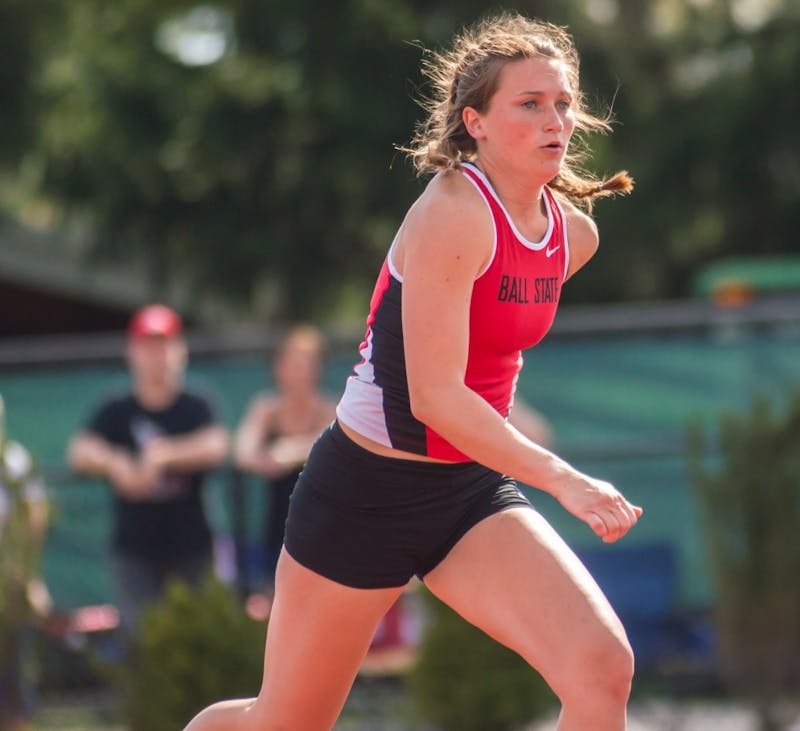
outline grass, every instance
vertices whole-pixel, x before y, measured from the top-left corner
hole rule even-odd
[[[358,679],[336,727],[337,731],[431,731],[432,727],[419,718],[412,707],[403,683],[395,678],[372,677]],[[41,698],[35,717],[33,731],[126,731],[118,698],[106,690],[93,692]]]
[[[104,694],[92,694],[57,698],[42,698],[34,718],[34,731],[125,731],[125,727],[120,717],[119,705],[115,698]]]

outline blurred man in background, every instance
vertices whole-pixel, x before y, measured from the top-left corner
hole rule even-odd
[[[123,629],[134,630],[144,607],[160,599],[167,581],[175,577],[197,585],[212,569],[212,535],[203,505],[202,490],[208,471],[226,460],[229,434],[218,422],[208,399],[183,387],[188,356],[181,319],[173,309],[155,303],[136,312],[129,323],[127,356],[132,378],[132,391],[107,398],[93,413],[83,429],[72,439],[68,451],[68,463],[78,473],[105,478],[114,494],[113,570]]]
[[[45,535],[47,520],[47,504],[44,490],[29,452],[19,443],[8,439],[5,431],[4,404],[0,395],[0,728],[4,731],[20,731],[28,729],[33,681],[30,670],[30,631],[33,617],[46,615],[50,609],[50,597],[42,581],[38,578],[36,566]]]

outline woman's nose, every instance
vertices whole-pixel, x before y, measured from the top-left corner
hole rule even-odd
[[[548,108],[545,123],[545,129],[559,131],[564,128],[564,121],[558,109],[553,106]]]

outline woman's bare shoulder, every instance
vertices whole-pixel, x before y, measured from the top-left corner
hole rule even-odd
[[[479,261],[485,259],[491,249],[493,237],[493,224],[489,210],[478,192],[462,172],[456,170],[438,173],[429,183],[425,190],[410,209],[401,227],[398,256],[400,268],[405,255],[419,247],[424,247],[426,257],[432,255],[435,251],[458,250],[462,253],[474,251]]]
[[[570,201],[560,196],[559,201],[564,211],[569,231],[570,239],[573,240],[577,237],[587,239],[596,245],[599,237],[597,226],[593,218]]]
[[[580,209],[571,202],[560,197],[559,200],[564,211],[569,240],[570,254],[570,264],[567,279],[583,267],[596,252],[599,245],[599,235],[597,226],[593,218]]]
[[[420,199],[439,206],[456,206],[477,207],[481,202],[481,197],[475,187],[460,169],[439,172],[431,179]]]

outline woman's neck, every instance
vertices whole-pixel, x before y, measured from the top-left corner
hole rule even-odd
[[[543,233],[547,225],[548,215],[543,192],[546,182],[533,180],[528,177],[524,179],[520,179],[493,166],[485,160],[478,159],[474,163],[486,177],[508,213],[523,235],[532,240],[537,240]]]
[[[529,175],[524,176],[518,176],[503,169],[486,158],[477,158],[474,163],[488,179],[507,210],[515,218],[537,218],[541,215],[546,215],[543,198],[543,189],[548,181],[538,180]]]

